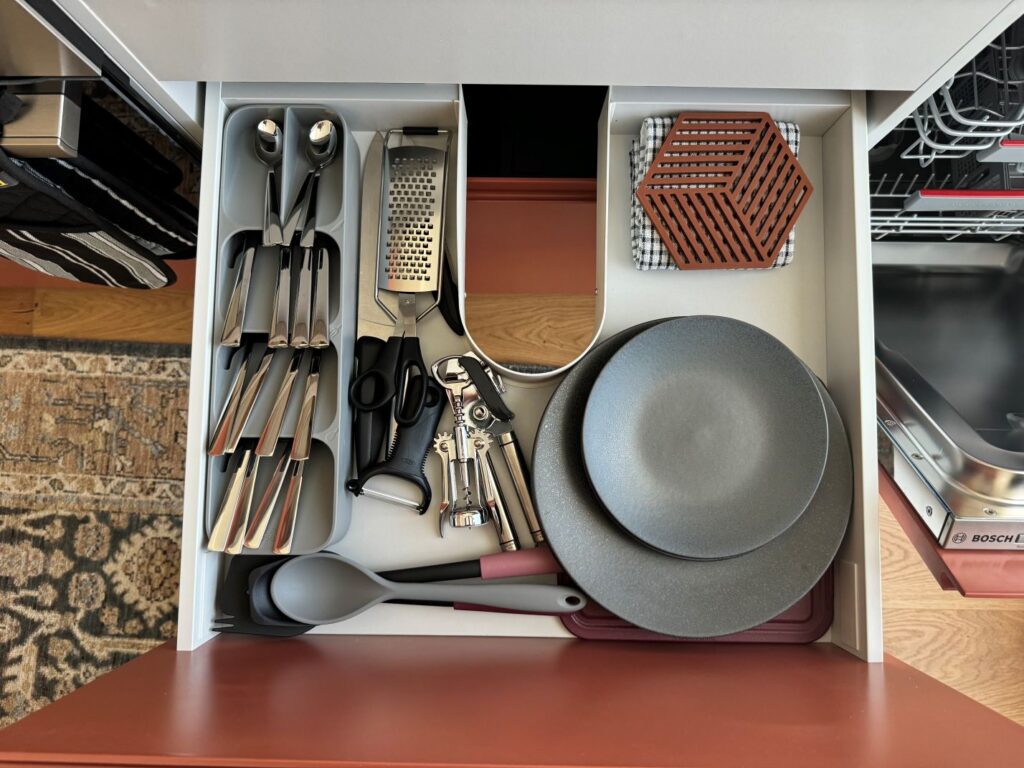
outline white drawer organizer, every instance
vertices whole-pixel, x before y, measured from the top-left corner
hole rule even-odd
[[[342,116],[316,106],[244,105],[233,110],[224,122],[222,164],[224,181],[217,226],[219,266],[214,273],[213,340],[221,339],[227,306],[242,260],[239,256],[246,244],[260,243],[267,169],[254,152],[254,125],[267,116],[283,126],[285,145],[281,174],[282,200],[294,200],[311,164],[304,155],[302,139],[318,119],[332,119],[338,127],[339,139],[337,158],[324,171],[319,185],[316,248],[326,248],[329,280],[328,323],[329,346],[323,349],[310,457],[304,473],[292,549],[295,554],[315,552],[344,536],[350,523],[351,498],[343,487],[350,459],[350,411],[344,396],[350,376],[355,319],[356,259],[341,259],[342,253],[353,253],[358,245],[358,215],[359,153]],[[293,349],[277,349],[259,397],[235,455],[210,458],[206,484],[206,530],[211,531],[240,450],[255,448],[260,426],[267,422],[273,398],[285,377]],[[275,277],[278,271],[278,248],[256,248],[243,333],[266,341],[272,323]],[[215,346],[212,355],[208,428],[213,431],[230,386],[234,349]],[[282,441],[294,436],[300,401],[294,390],[302,392],[311,352],[304,353],[281,430]],[[260,462],[253,499],[261,499],[281,452]],[[269,528],[258,553],[270,554],[274,537],[274,528]],[[302,254],[301,249],[293,248],[293,286]]]
[[[603,308],[602,338],[644,320],[683,314],[720,314],[745,320],[779,337],[827,383],[850,433],[856,475],[853,518],[836,563],[835,621],[824,638],[870,661],[882,659],[876,460],[866,125],[862,92],[611,87],[599,124],[598,195],[598,306]],[[628,146],[646,115],[672,115],[683,109],[769,112],[775,119],[796,121],[802,127],[800,161],[814,185],[814,193],[799,222],[794,263],[784,269],[767,271],[641,272],[633,269],[629,239]],[[222,556],[206,552],[202,511],[209,481],[205,451],[210,421],[211,352],[218,324],[214,288],[220,258],[217,214],[229,185],[220,178],[226,117],[245,105],[321,106],[342,116],[363,156],[375,131],[407,125],[430,125],[454,131],[446,238],[463,269],[467,123],[459,85],[251,84],[209,84],[207,94],[188,443],[178,647],[190,651],[210,638]],[[421,517],[407,510],[362,497],[353,501],[350,530],[333,548],[377,569],[460,560],[496,551],[492,530],[453,531],[443,541],[437,537],[434,510]],[[318,628],[320,633],[569,636],[556,618],[383,604],[349,622]],[[525,453],[529,456],[537,423],[556,382],[511,384],[508,397]],[[420,332],[425,360],[465,349],[467,342],[452,335],[436,311],[422,322]],[[537,115],[537,130],[551,130],[553,115]],[[428,459],[428,477],[437,489],[438,466]],[[345,244],[340,259],[357,259],[357,250]],[[348,379],[348,371],[340,371],[336,381]],[[346,200],[360,190],[344,190]]]

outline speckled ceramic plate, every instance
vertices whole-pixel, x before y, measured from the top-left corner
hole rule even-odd
[[[579,441],[586,400],[595,379],[616,350],[651,324],[626,330],[595,348],[568,374],[554,394],[543,417],[535,443],[533,477],[536,504],[548,540],[558,560],[580,588],[601,605],[627,621],[648,630],[682,637],[712,637],[743,631],[771,619],[790,607],[816,583],[833,559],[847,527],[853,494],[851,457],[842,421],[824,387],[819,385],[829,427],[829,446],[825,469],[816,494],[800,518],[779,536],[752,552],[721,560],[690,560],[673,557],[649,548],[624,531],[607,514],[588,483]]]
[[[828,429],[823,402],[812,375],[788,347],[772,335],[748,323],[721,316],[693,316],[668,320],[640,333],[622,346],[601,369],[587,400],[582,433],[583,458],[592,487],[608,511],[623,528],[648,545],[674,556],[696,559],[721,559],[749,552],[780,535],[798,519],[814,496],[824,469],[828,443]]]

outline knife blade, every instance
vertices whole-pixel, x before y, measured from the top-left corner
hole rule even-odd
[[[360,228],[357,337],[368,336],[385,339],[391,335],[395,324],[377,304],[375,299],[378,271],[380,228],[381,224],[382,164],[384,156],[384,136],[378,132],[371,143],[364,162]],[[384,292],[379,298],[397,317],[397,298]]]

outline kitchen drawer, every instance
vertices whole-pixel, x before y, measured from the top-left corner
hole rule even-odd
[[[866,150],[863,96],[860,92],[611,87],[598,127],[597,303],[601,338],[648,319],[685,314],[717,314],[735,317],[761,327],[787,343],[829,386],[851,436],[856,477],[853,519],[835,565],[835,622],[824,638],[872,662],[882,658],[877,526],[870,282],[866,221]],[[684,109],[748,111],[761,110],[801,125],[800,159],[816,190],[798,223],[795,263],[773,271],[641,272],[633,268],[629,242],[628,147],[644,115],[675,113]],[[446,235],[462,276],[465,271],[464,231],[468,126],[459,85],[212,84],[208,86],[195,315],[178,648],[190,651],[210,639],[222,556],[206,552],[201,517],[209,479],[204,449],[208,441],[211,348],[215,341],[215,276],[220,268],[216,213],[221,207],[225,119],[231,111],[250,104],[320,105],[341,115],[363,155],[375,131],[408,124],[433,125],[453,131]],[[495,550],[490,528],[454,532],[443,540],[437,537],[435,514],[420,515],[362,496],[353,502],[350,531],[332,549],[378,569],[471,558]],[[347,622],[315,628],[322,634],[486,635],[569,637],[561,622],[553,617],[459,611],[423,606],[381,605]],[[509,384],[508,399],[526,455],[531,453],[534,432],[556,381]],[[425,360],[464,350],[466,342],[454,336],[436,311],[419,324]],[[428,478],[438,488],[437,462],[427,460]],[[351,246],[340,254],[343,263],[358,256]],[[547,130],[538,115],[538,130]]]

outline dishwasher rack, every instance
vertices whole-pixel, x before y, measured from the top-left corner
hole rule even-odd
[[[998,163],[981,163],[974,156],[951,161],[942,158],[925,169],[903,162],[873,166],[870,178],[871,231],[873,240],[916,239],[954,241],[1024,241],[1024,174],[1015,166]]]
[[[963,158],[981,151],[997,149],[999,142],[1024,128],[1024,28],[1018,23],[1011,27],[919,106],[896,131],[912,134],[913,139],[901,152],[902,159],[917,161],[921,167],[929,167],[938,157]]]
[[[1004,242],[1009,245],[1024,244],[1024,21],[1017,21],[926,100],[870,152],[871,231],[873,240],[914,241]]]

